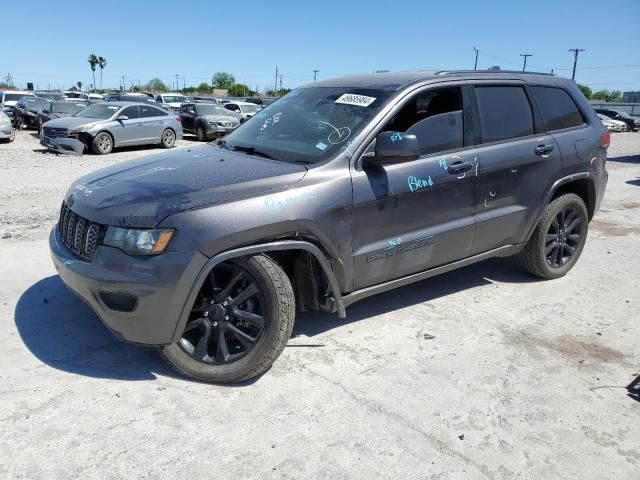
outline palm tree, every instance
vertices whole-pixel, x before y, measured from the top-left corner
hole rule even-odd
[[[80,81],[77,82],[78,91],[81,91],[82,87],[82,82]]]
[[[98,58],[94,55],[96,54],[90,54],[89,59],[88,57],[88,62],[90,65],[92,71],[93,77],[93,86],[95,90],[95,73],[96,67],[99,63]]]
[[[100,72],[100,76],[101,84],[100,82],[101,90],[103,89],[102,78],[102,72],[105,67],[106,67],[107,63],[107,59],[101,56],[99,56],[97,60],[98,60],[98,64],[101,70]]]

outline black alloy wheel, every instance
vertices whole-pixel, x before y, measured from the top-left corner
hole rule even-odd
[[[554,268],[560,268],[566,264],[576,252],[581,240],[582,224],[582,219],[576,209],[571,206],[567,206],[558,212],[550,224],[547,232],[545,236],[545,256],[549,265]]]
[[[213,365],[222,365],[235,362],[247,355],[258,342],[264,331],[267,323],[265,300],[256,280],[244,269],[238,265],[230,263],[223,263],[214,268],[201,288],[190,314],[189,320],[178,343],[181,349],[196,361]]]

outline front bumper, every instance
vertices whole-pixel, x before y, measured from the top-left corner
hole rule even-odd
[[[104,246],[98,246],[93,259],[89,262],[79,259],[61,242],[56,224],[50,235],[49,244],[54,265],[63,282],[92,308],[104,324],[120,339],[132,343],[150,345],[162,345],[171,343],[174,337],[175,330],[185,306],[185,302],[198,274],[208,259],[199,252],[166,252],[160,255],[145,257],[132,257],[115,248]],[[120,298],[128,299],[135,298],[135,302],[126,306],[128,310],[123,312],[120,303],[114,310],[114,302]]]
[[[211,126],[210,124],[206,132],[207,137],[214,138],[224,136],[234,131],[238,127]]]
[[[14,130],[12,125],[7,126],[9,127],[0,127],[0,139],[7,139],[11,138],[13,131]]]
[[[75,155],[83,155],[86,146],[83,142],[76,138],[70,137],[50,137],[46,136],[42,133],[40,133],[39,138],[42,145],[59,153]]]

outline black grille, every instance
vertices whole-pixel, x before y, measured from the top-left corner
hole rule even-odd
[[[52,138],[66,136],[67,134],[67,129],[65,128],[43,127],[43,132],[45,136]]]
[[[60,238],[68,249],[80,257],[87,259],[92,259],[98,246],[100,245],[106,231],[106,226],[92,222],[79,216],[73,212],[63,203],[58,225]]]

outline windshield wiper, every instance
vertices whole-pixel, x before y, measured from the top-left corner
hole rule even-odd
[[[231,147],[232,151],[237,151],[249,154],[250,155],[254,155],[269,159],[275,159],[271,155],[263,151],[259,150],[254,147],[246,146],[232,146],[225,143],[225,147]]]

